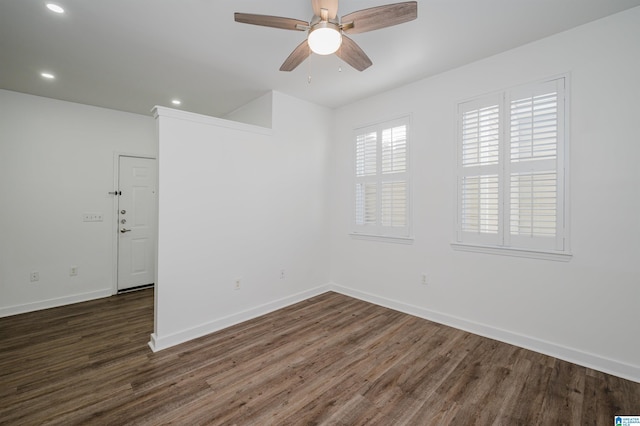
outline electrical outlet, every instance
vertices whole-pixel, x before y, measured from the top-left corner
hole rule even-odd
[[[426,285],[428,284],[427,275],[428,274],[422,274],[421,281],[422,285]]]
[[[241,280],[240,278],[236,278],[235,283],[235,290],[239,290],[241,287]]]
[[[76,266],[71,266],[69,270],[69,276],[77,276],[78,274],[78,267]]]
[[[30,273],[30,281],[33,282],[39,281],[39,273],[38,271],[34,271]]]
[[[285,279],[285,270],[283,269],[281,269],[280,274],[280,279],[283,280]]]

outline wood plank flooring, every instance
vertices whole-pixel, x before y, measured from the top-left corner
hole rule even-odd
[[[190,342],[153,354],[146,344],[153,329],[153,289],[88,302],[0,319],[0,425],[114,425],[203,424],[226,425],[612,425],[614,415],[640,415],[640,384],[628,381],[503,343],[484,338],[331,292]]]

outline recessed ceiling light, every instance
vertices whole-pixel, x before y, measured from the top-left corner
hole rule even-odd
[[[48,79],[54,79],[55,77],[54,75],[48,72],[42,72],[41,75],[43,78]]]
[[[64,14],[64,9],[60,6],[56,4],[52,3],[47,3],[46,5],[48,9],[56,13],[62,14],[63,12]]]
[[[181,103],[181,101],[177,99],[174,99],[170,102],[172,102],[172,104],[176,105],[180,105]]]

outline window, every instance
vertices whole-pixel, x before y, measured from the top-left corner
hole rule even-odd
[[[458,179],[457,248],[471,246],[520,251],[549,253],[568,254],[566,192],[565,81],[563,77],[460,103],[458,107]]]
[[[409,219],[409,182],[408,117],[403,118],[356,130],[355,142],[354,227],[354,234],[387,237],[408,237],[410,232]]]

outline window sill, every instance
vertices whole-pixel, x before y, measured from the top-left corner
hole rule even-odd
[[[529,258],[564,262],[568,262],[572,259],[573,255],[569,253],[564,253],[531,249],[525,249],[490,246],[476,245],[460,243],[451,243],[452,248],[455,250],[491,254]]]
[[[409,245],[414,243],[414,239],[410,237],[388,236],[377,235],[354,233],[349,234],[353,239],[364,240],[376,241],[380,242],[402,244],[406,244]]]

